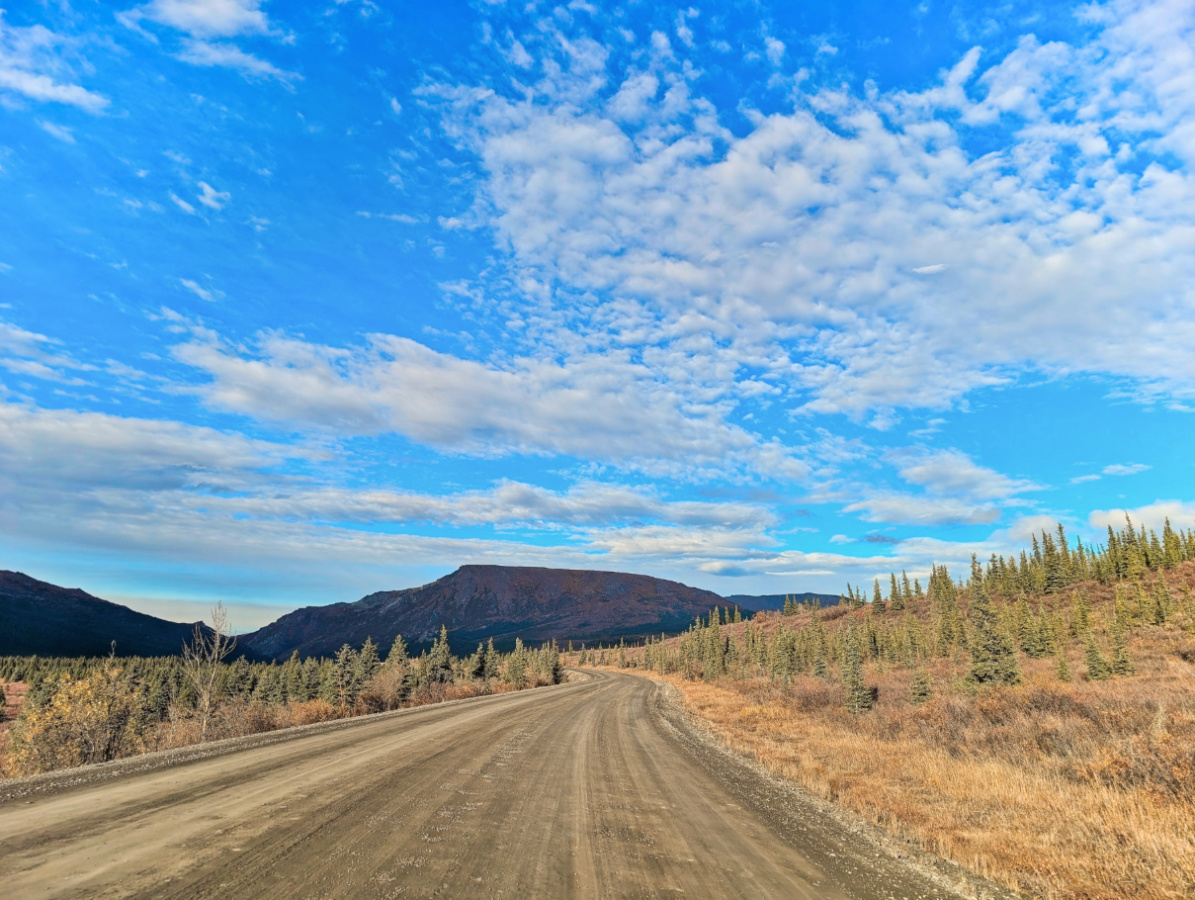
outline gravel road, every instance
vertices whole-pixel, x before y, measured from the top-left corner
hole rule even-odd
[[[943,881],[890,855],[818,805],[766,780],[705,742],[668,699],[669,687],[638,677],[595,672],[569,684],[387,714],[266,743],[226,746],[207,758],[168,757],[0,786],[0,893],[6,898],[78,897],[361,898],[839,898],[907,900],[958,897]]]

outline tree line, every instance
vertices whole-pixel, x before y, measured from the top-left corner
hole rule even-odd
[[[787,603],[778,619],[726,628],[740,619],[716,608],[673,640],[664,635],[634,647],[582,649],[580,665],[642,666],[660,673],[705,680],[767,678],[785,683],[803,674],[838,682],[843,689],[843,704],[857,713],[871,708],[875,693],[864,681],[864,663],[911,669],[910,701],[924,704],[934,693],[927,663],[950,656],[969,661],[961,687],[970,690],[1022,682],[1021,658],[1054,657],[1058,679],[1073,679],[1070,649],[1077,644],[1085,678],[1095,681],[1131,674],[1135,669],[1129,643],[1132,630],[1175,621],[1195,632],[1195,602],[1185,582],[1179,592],[1172,591],[1164,573],[1195,557],[1195,533],[1174,531],[1168,520],[1161,536],[1128,522],[1120,532],[1110,530],[1107,546],[1071,545],[1061,524],[1054,533],[1042,532],[1018,558],[993,556],[986,566],[973,556],[968,579],[955,581],[945,566],[934,565],[924,591],[919,581],[891,573],[886,597],[877,578],[869,599],[862,590],[849,584],[840,605],[823,610],[819,602]],[[1112,603],[1096,613],[1083,581],[1114,585]],[[800,625],[787,624],[804,613]]]
[[[235,642],[227,634],[220,606],[213,614],[214,629],[197,631],[179,656],[86,658],[0,657],[0,682],[26,682],[29,690],[12,731],[7,766],[11,774],[23,774],[111,759],[160,746],[163,740],[186,743],[294,724],[384,711],[448,698],[559,683],[564,677],[559,648],[553,640],[533,650],[517,639],[512,652],[499,653],[491,640],[466,657],[451,653],[447,629],[442,627],[431,647],[414,658],[400,634],[384,654],[370,638],[359,647],[344,644],[333,657],[300,657],[296,651],[284,664],[229,660]]]

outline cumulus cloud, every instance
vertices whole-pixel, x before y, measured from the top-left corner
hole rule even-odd
[[[1150,469],[1149,465],[1137,463],[1130,464],[1112,464],[1104,467],[1099,474],[1092,473],[1074,477],[1069,480],[1073,484],[1077,484],[1098,481],[1104,476],[1120,476],[1137,474]]]
[[[38,125],[49,134],[59,140],[69,144],[75,144],[76,140],[69,128],[42,120],[38,120]]]
[[[1003,507],[1025,505],[1019,494],[1042,489],[1039,485],[1027,480],[1011,478],[990,468],[979,465],[967,455],[955,449],[931,451],[920,449],[904,449],[886,453],[885,460],[897,468],[898,475],[905,483],[924,489],[918,494],[888,489],[863,489],[864,496],[847,504],[843,511],[860,513],[865,521],[925,526],[990,524],[1000,518]],[[872,534],[866,538],[870,542],[893,540],[885,536]]]
[[[131,12],[134,19],[143,18],[200,37],[231,37],[244,34],[265,33],[270,29],[266,14],[261,9],[261,0],[153,0]]]
[[[1102,474],[1106,475],[1117,476],[1137,474],[1152,468],[1148,465],[1137,463],[1131,464],[1117,464],[1109,465],[1102,469]]]
[[[408,338],[377,334],[362,347],[340,348],[319,345],[277,333],[265,334],[251,347],[231,346],[207,330],[195,329],[193,338],[174,348],[175,357],[211,377],[196,390],[214,408],[302,428],[357,434],[398,433],[431,447],[479,455],[516,453],[568,455],[657,472],[687,473],[743,468],[790,481],[806,476],[810,468],[797,449],[763,439],[726,421],[722,407],[681,393],[625,353],[585,354],[562,360],[517,356],[497,365],[444,354]]]
[[[223,209],[224,205],[228,203],[231,198],[230,193],[218,191],[204,181],[200,181],[198,184],[202,192],[198,197],[199,202],[211,209],[218,211]]]
[[[57,341],[41,334],[29,331],[0,320],[0,367],[16,374],[67,384],[81,385],[86,383],[74,373],[89,371],[93,367],[78,361],[62,350]]]
[[[1195,502],[1178,500],[1158,500],[1153,503],[1133,508],[1121,508],[1093,511],[1088,518],[1088,523],[1093,529],[1106,530],[1109,526],[1118,530],[1124,527],[1127,514],[1137,526],[1143,525],[1161,532],[1168,517],[1174,528],[1195,528]]]
[[[169,192],[169,197],[179,209],[190,215],[195,215],[196,211],[194,206],[181,198],[173,192]]]
[[[533,525],[550,528],[608,526],[615,523],[634,524],[662,521],[676,526],[761,529],[776,522],[771,513],[754,504],[724,502],[665,501],[648,491],[610,483],[583,482],[561,493],[534,485],[506,480],[489,489],[440,496],[380,490],[302,489],[229,499],[218,504],[221,510],[274,519],[294,518],[366,523],[430,523],[444,525]]]
[[[51,102],[74,106],[91,113],[99,113],[109,104],[106,98],[75,83],[75,76],[68,63],[67,54],[74,42],[40,25],[27,27],[11,26],[4,19],[4,12],[0,9],[0,91],[18,95],[37,102]],[[50,129],[61,127],[42,123],[43,127],[60,138],[61,134]]]
[[[901,407],[947,408],[976,388],[1007,383],[1026,372],[1097,373],[1128,379],[1149,396],[1195,396],[1195,291],[1195,187],[1188,164],[1195,159],[1195,89],[1189,36],[1195,33],[1195,6],[1117,1],[1084,9],[1095,27],[1084,44],[1042,43],[1029,35],[1001,59],[970,51],[927,90],[856,95],[841,87],[795,91],[790,111],[754,115],[745,135],[728,132],[662,34],[651,70],[609,48],[584,54],[538,41],[551,64],[533,90],[431,85],[424,96],[440,100],[447,132],[476,155],[486,174],[481,199],[520,279],[556,291],[562,304],[587,291],[618,298],[618,304],[600,308],[602,329],[573,312],[570,326],[646,345],[675,340],[686,319],[699,319],[721,344],[709,351],[731,362],[764,355],[792,387],[785,401],[805,413],[846,413],[887,427]]]
[[[204,41],[189,41],[179,54],[179,58],[186,62],[200,66],[221,66],[236,69],[248,76],[273,79],[286,83],[295,80],[302,80],[298,73],[281,69],[270,63],[242,50],[233,44]]]
[[[328,452],[310,447],[280,444],[181,423],[0,403],[0,532],[21,541],[46,540],[97,550],[119,550],[169,558],[260,565],[287,559],[302,564],[459,564],[468,561],[590,566],[649,559],[708,560],[773,546],[765,531],[777,520],[762,506],[748,502],[668,500],[651,489],[586,480],[560,492],[516,481],[501,481],[487,489],[437,495],[315,484],[309,477],[279,475],[288,464],[327,461]],[[552,546],[530,546],[505,539],[437,538],[377,531],[377,527],[426,524],[531,529],[561,536]]]
[[[1041,489],[1030,481],[1010,478],[990,468],[978,465],[967,455],[956,449],[927,452],[900,451],[890,454],[890,460],[897,465],[901,478],[909,483],[923,487],[932,493],[982,499],[1005,499],[1022,492]]]
[[[261,35],[280,37],[263,9],[261,0],[152,0],[148,3],[118,14],[118,19],[127,26],[143,33],[140,22],[150,22],[172,29],[187,35],[177,58],[194,65],[227,67],[237,70],[248,77],[275,79],[286,84],[302,78],[298,73],[284,70],[246,51],[228,39],[237,37]]]
[[[201,299],[207,302],[215,302],[223,296],[222,292],[216,291],[203,287],[195,281],[190,279],[179,279],[179,283],[185,288]]]
[[[969,501],[945,497],[930,497],[896,493],[877,495],[846,505],[843,511],[860,513],[863,519],[870,522],[897,523],[921,526],[935,526],[955,524],[991,524],[1000,518],[1001,512],[999,507],[990,503],[977,504]]]

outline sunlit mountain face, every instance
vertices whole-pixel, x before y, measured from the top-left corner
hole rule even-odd
[[[1098,543],[1111,523],[1195,525],[1191,446],[1195,366],[1195,6],[1191,2],[1035,4],[850,3],[659,5],[158,0],[128,6],[74,2],[9,5],[0,25],[0,565],[186,621],[224,597],[240,627],[256,627],[289,608],[425,583],[469,562],[636,571],[731,595],[839,590],[903,568],[910,576],[1018,550],[1042,527]]]

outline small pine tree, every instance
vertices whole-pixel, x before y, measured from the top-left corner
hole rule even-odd
[[[1068,657],[1065,648],[1059,645],[1057,653],[1057,675],[1060,681],[1069,682],[1072,680],[1071,672]]]
[[[1132,674],[1135,670],[1129,651],[1127,639],[1127,629],[1117,627],[1112,630],[1112,650],[1111,673],[1116,676],[1122,676]]]
[[[406,665],[408,658],[408,651],[407,646],[401,634],[395,637],[385,661],[387,666],[401,666]]]
[[[923,666],[919,666],[914,673],[910,688],[910,699],[916,705],[922,705],[932,697],[932,681],[928,672]]]
[[[971,642],[972,665],[967,679],[974,686],[1005,685],[1020,684],[1021,678],[1015,643],[999,622],[999,618],[984,588],[979,585],[974,588],[971,609],[973,628],[973,638]]]
[[[364,685],[374,676],[381,667],[381,663],[376,646],[372,641],[371,637],[368,637],[357,656],[356,663],[357,671],[355,675],[358,685]]]
[[[1092,635],[1088,633],[1085,649],[1085,658],[1088,680],[1099,681],[1108,679],[1111,675],[1111,669],[1106,659],[1101,652]]]
[[[500,673],[500,657],[494,646],[493,638],[491,636],[487,642],[484,658],[485,660],[485,672],[484,677],[487,679],[498,678]],[[593,661],[591,651],[590,656],[591,665]]]
[[[427,679],[429,683],[450,683],[454,682],[454,676],[451,653],[448,641],[447,627],[442,624],[439,635],[433,644],[428,656]]]
[[[1071,628],[1073,636],[1084,636],[1090,629],[1090,605],[1085,591],[1079,591],[1074,597],[1072,608],[1072,621]]]
[[[858,714],[869,710],[872,705],[871,692],[865,684],[858,636],[853,625],[848,629],[846,653],[842,668],[845,691],[845,706],[850,712]]]
[[[506,680],[520,688],[526,684],[526,670],[527,664],[526,655],[523,644],[520,638],[516,638],[515,647],[508,660],[506,670]]]

